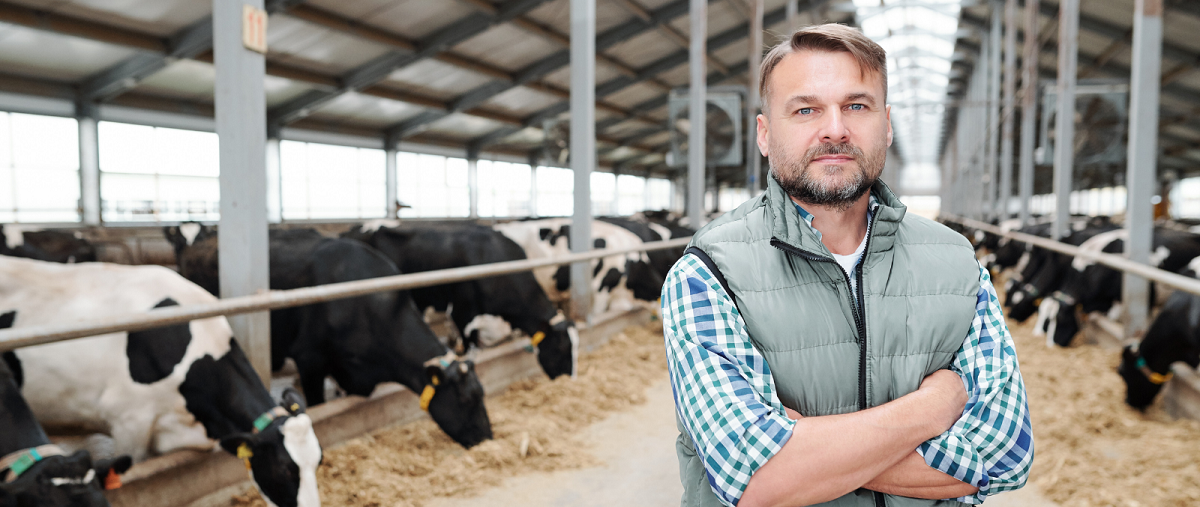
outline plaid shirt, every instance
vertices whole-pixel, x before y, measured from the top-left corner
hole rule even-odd
[[[703,461],[710,486],[723,504],[737,505],[752,475],[782,448],[792,435],[795,422],[787,417],[778,398],[769,365],[751,343],[744,323],[730,297],[706,266],[691,254],[678,261],[665,280],[661,303],[666,351],[677,415]],[[951,370],[959,373],[970,396],[962,416],[947,432],[922,444],[917,450],[931,467],[978,488],[978,493],[957,500],[979,505],[988,495],[1021,488],[1026,482],[1034,454],[1025,391],[1012,342],[988,271],[981,266],[976,314],[962,346],[951,363]],[[801,213],[811,224],[811,215]]]

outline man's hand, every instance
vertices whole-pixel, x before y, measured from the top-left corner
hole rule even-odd
[[[944,432],[954,425],[961,416],[969,398],[962,380],[958,374],[950,370],[940,370],[924,378],[917,392],[927,397],[928,406],[933,417],[930,422],[935,426],[942,429],[938,433]]]

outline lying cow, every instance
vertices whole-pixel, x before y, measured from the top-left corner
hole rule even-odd
[[[231,329],[223,316],[143,331],[111,333],[93,337],[19,349],[15,354],[23,370],[25,396],[38,419],[48,426],[91,429],[111,435],[116,453],[131,455],[136,460],[181,449],[213,450],[215,440],[229,453],[244,459],[259,490],[273,506],[319,507],[316,470],[323,454],[303,405],[290,395],[286,410],[275,403],[233,337]],[[217,299],[169,269],[156,266],[126,266],[98,263],[66,265],[0,256],[0,308],[17,309],[15,328],[141,313],[159,307],[213,303]]]
[[[1123,275],[1120,271],[1077,257],[1071,263],[1060,290],[1045,298],[1039,308],[1038,332],[1046,332],[1048,341],[1066,347],[1080,330],[1080,325],[1076,317],[1076,308],[1086,315],[1095,312],[1108,312],[1122,297]],[[1157,227],[1154,232],[1150,265],[1167,271],[1178,272],[1200,254],[1200,237],[1190,233]],[[1080,248],[1085,251],[1118,254],[1124,251],[1124,241],[1128,236],[1128,230],[1120,229],[1099,234],[1081,244]],[[1150,290],[1152,302],[1155,289],[1151,284]]]
[[[550,378],[574,374],[578,345],[578,336],[573,322],[559,312],[530,272],[522,272],[411,290],[412,296],[419,309],[432,308],[443,313],[451,308],[450,315],[467,345],[491,345],[506,337],[514,327],[533,339],[541,366]],[[406,273],[412,273],[526,259],[524,251],[510,239],[487,227],[470,224],[437,226],[359,227],[347,233],[347,237],[359,239],[376,248]]]
[[[626,310],[634,307],[634,300],[655,301],[661,292],[664,277],[652,267],[648,256],[643,252],[608,256],[592,262],[592,281],[593,313],[597,314],[612,310]],[[570,254],[570,219],[544,219],[497,224],[494,228],[520,245],[530,259],[560,256]],[[600,221],[592,221],[593,248],[618,249],[640,245],[643,241],[632,233],[620,227]],[[570,280],[570,265],[535,269],[535,276],[553,301],[562,302],[569,298]]]
[[[46,230],[16,225],[5,225],[0,230],[0,255],[28,258],[52,262],[64,263],[97,262],[97,252],[94,246],[82,238],[79,233],[70,233],[53,230]]]
[[[19,361],[12,352],[5,352],[0,363],[0,427],[0,506],[85,507],[104,507],[109,505],[102,491],[120,486],[119,475],[129,469],[133,461],[127,456],[95,462],[95,467],[88,451],[79,451],[69,456],[50,441],[20,392],[23,376]],[[12,326],[16,311],[0,315],[0,330]]]
[[[493,436],[484,401],[484,393],[471,361],[459,361],[437,338],[424,321],[408,291],[391,291],[271,311],[272,368],[278,371],[288,357],[295,361],[307,403],[314,405],[325,402],[324,381],[330,375],[346,393],[368,397],[379,383],[397,382],[423,395],[422,406],[446,433],[463,446],[470,447]],[[270,287],[276,291],[389,276],[401,274],[394,264],[373,248],[356,240],[327,238],[310,229],[270,230]],[[218,295],[218,236],[201,230],[194,236],[203,238],[181,248],[176,238],[178,264],[182,275]],[[168,238],[175,231],[167,229]]]

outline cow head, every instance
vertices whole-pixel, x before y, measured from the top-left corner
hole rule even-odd
[[[262,431],[234,434],[221,439],[220,444],[228,452],[242,459],[264,499],[273,507],[320,507],[316,470],[322,459],[322,451],[313,429],[312,421],[306,413],[303,399],[294,389],[285,391],[281,405],[288,415],[272,419]]]
[[[655,301],[660,297],[664,281],[663,275],[643,260],[627,260],[625,272],[626,278],[626,287],[632,291],[635,298],[645,301]]]
[[[1059,290],[1043,300],[1038,309],[1038,318],[1035,333],[1037,335],[1045,334],[1048,346],[1054,344],[1064,347],[1068,346],[1080,330],[1080,323],[1077,316],[1077,303],[1074,297]]]
[[[168,241],[172,244],[177,256],[184,250],[202,240],[217,234],[215,228],[208,227],[198,222],[186,222],[176,226],[168,226],[163,228],[164,235]]]
[[[541,330],[535,335],[533,345],[537,352],[537,358],[544,371],[552,379],[562,375],[576,375],[575,367],[577,362],[579,337],[574,322],[559,312],[554,318],[541,326]]]
[[[103,490],[119,487],[119,479],[112,479],[130,468],[132,461],[128,456],[93,463],[88,451],[79,451],[69,456],[52,456],[40,459],[11,482],[3,483],[10,471],[0,472],[0,505],[19,507],[107,507],[109,503],[103,494]]]
[[[1010,308],[1009,317],[1018,322],[1023,322],[1035,313],[1042,302],[1041,293],[1038,287],[1029,283],[1018,285],[1012,292],[1011,299],[1008,300]]]
[[[461,360],[451,354],[431,359],[425,363],[426,385],[421,395],[421,404],[443,431],[462,446],[469,448],[493,436],[490,422],[484,403],[484,391],[474,370],[474,362],[469,360]]]
[[[1126,384],[1126,395],[1125,402],[1133,408],[1144,411],[1153,401],[1162,388],[1165,378],[1161,376],[1152,379],[1148,372],[1153,374],[1145,364],[1134,345],[1127,345],[1122,351],[1122,356],[1117,371]]]

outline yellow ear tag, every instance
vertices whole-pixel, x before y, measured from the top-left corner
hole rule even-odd
[[[545,338],[545,333],[541,331],[537,331],[531,339],[531,345],[536,346],[540,344]]]
[[[251,468],[250,459],[253,457],[253,453],[250,449],[246,443],[241,443],[237,449],[237,457],[243,461],[248,472]]]
[[[424,411],[428,411],[430,403],[435,393],[435,387],[432,385],[426,385],[423,391],[420,396],[420,408]],[[435,380],[436,383],[436,377]]]
[[[290,411],[294,413],[298,411],[299,411],[300,407],[298,403],[293,403],[289,408]]]

